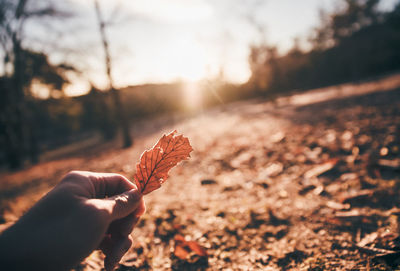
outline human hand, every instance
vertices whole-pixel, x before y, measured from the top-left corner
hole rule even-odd
[[[12,226],[0,236],[0,266],[7,266],[11,270],[67,270],[76,265],[89,255],[94,249],[101,249],[106,256],[104,262],[106,270],[112,270],[131,246],[132,240],[130,234],[141,216],[145,211],[145,205],[141,194],[129,180],[119,174],[99,173],[80,171],[73,171],[66,175],[58,185],[45,196]]]

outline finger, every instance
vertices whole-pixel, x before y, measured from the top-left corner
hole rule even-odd
[[[145,203],[142,196],[139,205],[135,211],[129,216],[128,215],[127,220],[120,224],[120,228],[119,231],[122,235],[131,234],[134,228],[137,224],[141,216],[145,213],[146,209]]]
[[[123,236],[125,236],[129,235],[137,224],[140,218],[140,216],[144,214],[145,210],[145,204],[142,196],[141,200],[140,198],[140,203],[136,210],[131,213],[127,216],[121,219],[116,220],[112,222],[109,228],[108,232],[112,234],[119,234]]]
[[[142,195],[137,189],[133,189],[118,195],[105,199],[103,200],[109,202],[111,205],[111,216],[112,220],[115,220],[123,218],[127,216],[131,213],[135,211],[138,207],[142,205],[143,199],[142,200]]]
[[[139,217],[137,217],[132,213],[126,217],[123,218],[112,222],[108,230],[108,233],[115,235],[128,236],[132,231],[134,227],[137,223],[139,219]]]
[[[98,198],[111,197],[122,193],[130,190],[136,188],[136,185],[131,182],[125,177],[123,175],[111,173],[90,173],[89,177],[94,187],[95,192],[95,196]]]
[[[111,236],[111,234],[106,234],[99,246],[98,249],[100,249],[106,255],[110,254],[111,250],[111,249],[113,246],[113,240]]]
[[[108,254],[106,254],[106,257],[104,261],[104,264],[106,271],[112,271],[119,262],[125,253],[128,251],[132,244],[132,238],[129,236],[117,240],[113,245]]]
[[[143,197],[142,197],[139,205],[135,211],[134,210],[134,215],[138,217],[142,216],[146,211],[146,205],[144,200]]]

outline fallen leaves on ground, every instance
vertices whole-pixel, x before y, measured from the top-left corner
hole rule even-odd
[[[120,265],[119,270],[368,270],[395,270],[399,268],[400,240],[399,234],[400,222],[399,200],[400,182],[397,162],[400,158],[400,92],[396,90],[302,106],[276,105],[263,101],[244,102],[217,108],[179,124],[179,130],[190,138],[196,150],[186,165],[171,173],[172,182],[146,198],[149,208],[134,231],[134,244]],[[107,169],[122,170],[131,152],[124,155],[115,154],[112,161],[89,160],[88,165],[99,171]],[[95,255],[79,270],[101,270],[101,260]],[[207,257],[201,256],[202,252],[185,242],[194,242],[206,251]]]

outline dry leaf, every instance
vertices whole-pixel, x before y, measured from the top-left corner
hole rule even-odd
[[[159,188],[167,179],[169,170],[179,163],[180,161],[188,159],[190,156],[190,152],[193,150],[188,139],[182,135],[176,135],[177,131],[174,131],[167,135],[163,135],[153,148],[144,152],[141,156],[140,161],[136,166],[136,172],[134,176],[134,179],[139,191],[144,195],[149,193],[154,190]]]
[[[307,171],[304,175],[305,178],[308,179],[312,178],[317,177],[330,170],[334,168],[338,162],[340,160],[334,158],[323,164],[315,166],[315,167]]]
[[[202,257],[207,257],[208,255],[208,254],[204,247],[203,247],[196,242],[194,241],[187,241],[187,245],[190,249],[192,251],[196,254]]]
[[[195,241],[186,241],[184,237],[181,235],[177,234],[174,238],[175,242],[174,255],[179,258],[183,260],[186,259],[191,252],[201,257],[207,257],[208,255],[207,250]]]
[[[186,250],[181,246],[177,245],[176,247],[175,245],[174,254],[175,256],[182,260],[184,260],[188,257],[189,253],[187,250]]]
[[[174,253],[175,256],[182,260],[186,259],[188,257],[189,253],[189,251],[185,249],[185,244],[186,242],[183,236],[178,234],[174,237],[175,242]]]

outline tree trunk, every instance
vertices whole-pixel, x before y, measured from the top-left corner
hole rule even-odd
[[[132,140],[130,135],[129,126],[128,120],[123,108],[123,105],[120,98],[118,91],[114,87],[111,68],[112,69],[110,52],[109,51],[109,45],[105,30],[106,25],[102,17],[99,5],[97,0],[95,0],[94,2],[101,37],[105,55],[106,72],[109,82],[109,89],[111,93],[113,100],[118,124],[121,129],[123,142],[123,147],[126,148],[132,145]]]
[[[10,169],[17,169],[21,167],[23,163],[23,156],[21,152],[21,147],[20,149],[21,141],[19,136],[18,129],[19,125],[17,125],[19,121],[17,120],[18,116],[18,113],[15,106],[7,106],[3,113],[2,119],[4,119],[2,126],[2,131],[4,138],[6,160]]]
[[[116,115],[118,119],[118,121],[120,125],[123,139],[123,147],[126,148],[131,146],[132,144],[132,140],[130,135],[129,126],[129,125],[121,100],[118,92],[119,91],[112,87],[111,92],[116,109]]]
[[[29,158],[32,164],[36,164],[39,162],[40,152],[37,135],[37,130],[35,129],[35,125],[37,118],[36,114],[37,110],[36,110],[34,101],[30,101],[26,102],[29,106],[26,107],[26,111],[25,111],[27,119],[26,118],[27,140],[27,145],[28,149],[27,150]]]
[[[24,133],[25,127],[25,123],[24,119],[25,115],[25,111],[23,83],[23,62],[20,43],[15,33],[12,38],[13,42],[14,64],[14,68],[11,87],[9,95],[9,108],[8,112],[9,124],[7,128],[7,140],[9,145],[8,148],[9,166],[14,169],[22,166],[26,147],[26,143]]]

